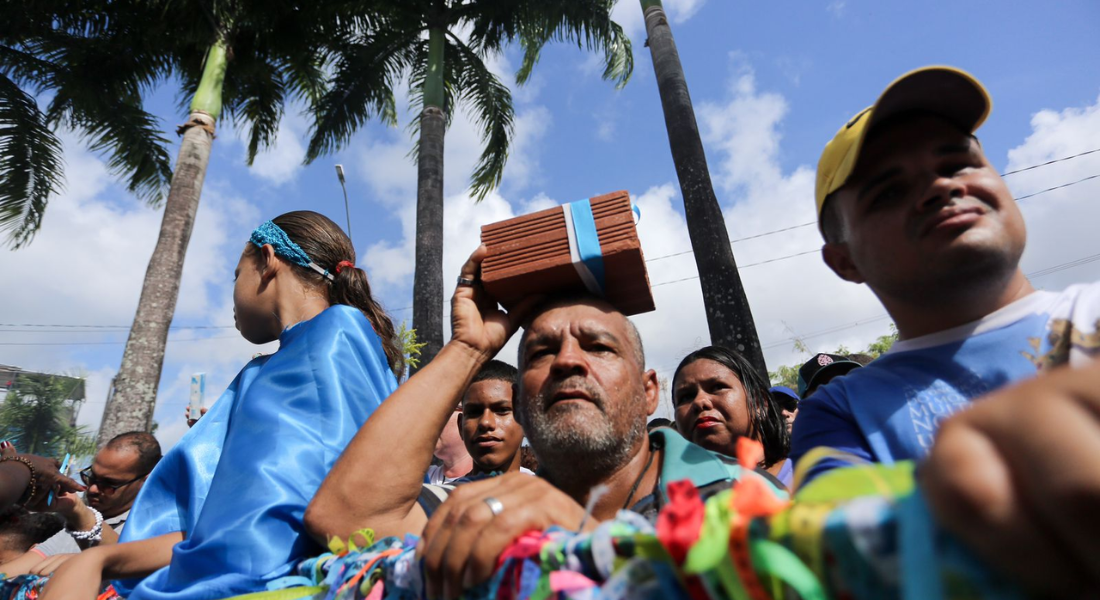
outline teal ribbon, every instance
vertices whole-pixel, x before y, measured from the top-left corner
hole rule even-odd
[[[595,222],[589,199],[585,199],[566,204],[566,211],[570,220],[570,250],[574,265],[589,291],[595,294],[603,295],[605,288],[605,273],[602,250],[599,240]]]

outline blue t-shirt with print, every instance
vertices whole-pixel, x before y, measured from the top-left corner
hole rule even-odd
[[[973,323],[919,338],[897,342],[890,352],[865,367],[835,379],[800,404],[793,432],[791,458],[796,461],[815,447],[827,446],[870,462],[892,463],[901,460],[923,458],[931,448],[939,426],[946,418],[968,406],[971,400],[1016,381],[1031,377],[1040,371],[1062,364],[1081,365],[1100,350],[1100,284],[1074,286],[1060,293],[1035,292]],[[825,459],[810,471],[811,478],[830,468],[850,463],[835,459]]]

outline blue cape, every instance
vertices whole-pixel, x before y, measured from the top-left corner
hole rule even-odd
[[[365,316],[355,308],[336,304],[310,320],[288,328],[280,337],[280,349],[274,354],[250,361],[209,411],[158,464],[139,493],[121,537],[123,542],[141,540],[181,530],[186,539],[174,547],[171,564],[140,581],[114,581],[119,593],[133,600],[206,600],[265,590],[268,583],[289,574],[295,562],[321,551],[304,530],[303,519],[305,509],[344,448],[369,416],[397,386],[380,341]]]

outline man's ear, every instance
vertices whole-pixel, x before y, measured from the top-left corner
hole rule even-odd
[[[643,373],[644,385],[644,389],[646,398],[647,410],[647,415],[652,416],[658,408],[660,400],[660,386],[656,371],[651,369]]]
[[[822,248],[822,256],[826,264],[841,278],[850,282],[860,284],[865,282],[857,267],[851,259],[849,249],[846,243],[825,243]]]

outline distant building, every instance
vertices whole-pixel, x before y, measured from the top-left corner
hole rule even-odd
[[[86,399],[85,380],[80,378],[29,371],[14,366],[0,365],[0,405],[5,402],[9,391],[17,386],[20,378],[30,376],[46,376],[72,383],[67,398],[71,403],[67,409],[68,413],[65,417],[70,426],[75,426],[78,412],[80,407]]]

